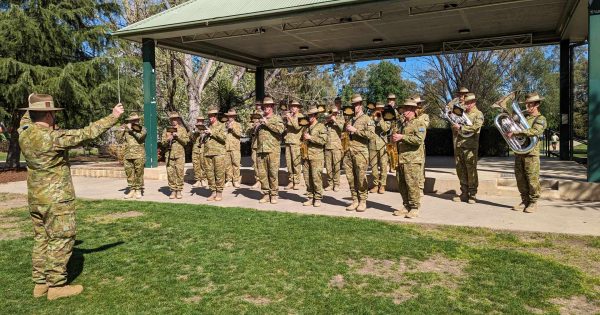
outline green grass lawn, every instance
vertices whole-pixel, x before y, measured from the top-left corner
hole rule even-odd
[[[69,267],[74,283],[86,286],[83,294],[77,297],[49,302],[31,297],[30,263],[31,229],[26,208],[0,211],[0,222],[15,222],[0,226],[0,308],[3,314],[55,314],[190,313],[213,314],[263,313],[272,314],[308,313],[459,314],[500,312],[518,314],[541,312],[559,313],[561,307],[580,308],[573,313],[599,312],[600,284],[600,238],[531,233],[495,232],[487,229],[396,224],[367,220],[256,211],[247,209],[145,202],[107,201],[78,201],[78,242]]]
[[[579,144],[579,145],[573,147],[573,155],[574,157],[585,158],[587,157],[587,145],[583,144]]]

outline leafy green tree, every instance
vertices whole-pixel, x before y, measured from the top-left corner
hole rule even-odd
[[[378,101],[385,102],[389,93],[394,93],[398,100],[402,100],[409,96],[408,88],[401,75],[402,68],[400,66],[388,61],[382,61],[375,64],[371,64],[368,69],[367,90],[366,97],[368,101],[373,103]]]

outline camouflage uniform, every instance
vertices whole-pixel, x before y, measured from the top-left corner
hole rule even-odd
[[[177,130],[177,138],[174,137],[169,148],[169,140],[167,140],[167,129],[164,130],[162,136],[162,144],[167,147],[165,154],[167,173],[169,188],[173,191],[182,191],[184,182],[185,150],[185,146],[189,140],[188,134],[186,130],[182,125],[178,125]]]
[[[233,183],[240,183],[240,172],[241,154],[240,139],[242,135],[241,130],[241,126],[239,122],[233,121],[231,130],[226,128],[227,137],[226,146],[226,156],[225,163],[226,171],[225,182],[230,181]]]
[[[523,204],[527,206],[527,205],[536,203],[540,196],[541,188],[539,179],[540,165],[540,150],[541,140],[532,151],[526,154],[515,154],[515,177],[516,175],[518,189],[520,193]],[[531,128],[522,132],[514,133],[514,135],[525,136],[542,136],[547,126],[546,118],[540,114],[538,115],[526,115],[527,122]]]
[[[227,131],[225,124],[218,121],[213,125],[209,126],[211,132],[206,141],[204,148],[205,165],[206,173],[208,179],[209,187],[212,191],[218,193],[222,192],[225,180],[225,174]]]
[[[325,127],[322,123],[317,123],[313,126],[308,126],[306,132],[311,136],[311,140],[306,140],[308,148],[308,159],[303,159],[303,172],[304,178],[307,188],[307,197],[310,199],[321,200],[323,195],[323,189],[322,178],[324,153],[323,151],[324,147],[327,142],[327,131]]]
[[[67,279],[67,263],[72,253],[76,235],[75,208],[74,200],[75,196],[68,159],[68,149],[78,146],[84,141],[94,139],[106,131],[117,122],[117,118],[111,115],[97,121],[82,129],[76,130],[55,130],[32,123],[27,112],[23,117],[19,130],[19,144],[28,167],[28,176],[27,180],[29,209],[34,227],[34,242],[32,256],[32,273],[33,281],[37,284],[46,284],[51,287],[66,285]]]
[[[426,132],[426,126],[425,121],[415,118],[409,121],[405,121],[402,125],[399,133],[405,135],[398,143],[398,158],[399,162],[397,168],[397,172],[398,188],[403,200],[404,207],[408,210],[418,210],[420,206],[420,201],[421,193],[419,189],[419,183],[422,175],[422,165],[424,162],[424,144]]]
[[[286,133],[284,138],[285,146],[285,157],[288,173],[288,180],[295,186],[300,184],[300,177],[302,172],[301,167],[300,145],[302,133],[302,129],[298,122],[298,113],[285,123],[286,127]]]
[[[144,186],[145,147],[144,144],[147,131],[143,126],[141,131],[137,132],[133,130],[121,130],[117,132],[117,141],[125,143],[124,163],[124,167],[127,178],[128,185],[130,190],[143,190]]]
[[[345,153],[343,162],[353,201],[360,202],[366,202],[368,195],[368,186],[366,174],[368,167],[368,163],[369,149],[368,151],[369,139],[374,138],[375,127],[370,117],[363,113],[359,116],[355,116],[349,123],[358,130],[350,135],[349,149]]]
[[[375,188],[380,186],[385,188],[387,179],[387,173],[389,169],[389,158],[386,149],[387,139],[386,135],[390,128],[390,123],[381,119],[377,122],[374,122],[375,126],[375,135],[369,142],[369,158],[373,179],[373,184]]]
[[[478,185],[478,175],[477,171],[478,153],[480,131],[484,121],[483,113],[474,106],[470,112],[465,112],[467,116],[472,122],[472,126],[462,126],[455,138],[455,156],[456,170],[460,183],[461,195],[465,198],[475,198],[477,193]],[[463,137],[467,133],[474,133],[469,137]]]
[[[280,116],[274,114],[269,118],[267,118],[267,122],[259,127],[257,141],[257,169],[263,195],[268,195],[274,197],[278,196],[278,174],[280,162],[280,138],[285,128],[283,121]]]
[[[426,148],[424,144],[423,146],[423,162],[421,165],[422,170],[419,184],[419,188],[423,191],[424,191],[425,177],[425,164]],[[417,117],[420,119],[425,123],[426,133],[425,131],[425,136],[426,138],[427,129],[430,123],[430,119],[428,114],[424,113],[423,113]]]
[[[344,119],[339,112],[339,115],[334,122],[328,122],[326,125],[326,129],[328,133],[328,140],[325,146],[324,159],[325,157],[325,168],[328,176],[329,186],[340,187],[340,177],[343,151],[342,153],[341,134],[344,127]]]
[[[205,138],[204,133],[199,131],[195,131],[192,135],[192,140],[193,144],[192,149],[192,161],[194,173],[194,178],[196,182],[201,182],[206,179],[205,160],[204,155],[205,147],[204,149],[205,142]]]
[[[246,134],[247,136],[251,137],[251,157],[252,163],[254,170],[255,183],[258,183],[259,181],[257,169],[257,138],[258,140],[257,134],[254,134],[256,128],[252,125],[247,129]]]

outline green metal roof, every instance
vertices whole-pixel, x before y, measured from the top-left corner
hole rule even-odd
[[[162,31],[202,24],[208,26],[212,23],[222,21],[230,21],[267,15],[288,13],[346,4],[352,3],[367,2],[359,0],[192,0],[133,24],[119,30],[112,34],[118,36],[124,36],[143,33],[158,30]]]

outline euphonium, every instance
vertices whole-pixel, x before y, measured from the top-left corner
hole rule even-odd
[[[525,136],[518,136],[508,137],[507,135],[508,131],[513,133],[523,131],[531,128],[518,105],[517,101],[513,101],[511,106],[514,114],[514,116],[510,115],[504,106],[503,111],[495,117],[495,125],[511,149],[518,154],[526,154],[532,151],[536,146],[539,140],[537,136],[533,136],[529,137]]]

